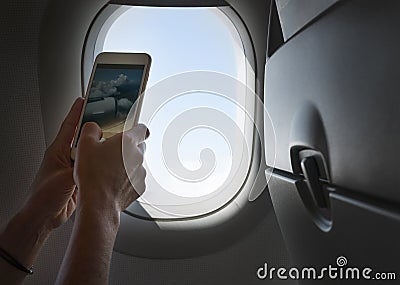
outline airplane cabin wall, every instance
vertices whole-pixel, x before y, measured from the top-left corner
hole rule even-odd
[[[0,172],[2,195],[0,211],[1,223],[7,222],[23,203],[29,192],[29,186],[39,166],[46,147],[53,139],[63,118],[67,112],[74,98],[81,95],[80,74],[81,54],[85,36],[91,22],[98,11],[106,2],[105,0],[67,1],[56,0],[52,1],[40,0],[25,1],[15,0],[2,2],[0,33],[0,71],[2,82],[1,92],[2,98],[0,117],[2,124],[2,148],[0,152],[2,167]],[[265,215],[261,223],[235,244],[213,254],[201,257],[182,260],[154,260],[134,257],[117,253],[113,253],[109,284],[260,284],[255,271],[267,261],[276,266],[284,266],[288,264],[288,257],[269,197],[265,191]],[[73,223],[69,221],[54,232],[47,241],[34,265],[35,271],[34,275],[28,276],[25,284],[53,284],[65,251]],[[254,15],[264,14],[267,22],[267,4],[263,1],[232,1],[239,11],[243,11],[243,18],[250,21],[251,35],[255,37],[256,51],[259,57],[258,72],[264,68],[264,42],[266,35],[266,23],[253,22]],[[52,97],[45,97],[40,94],[50,94]]]

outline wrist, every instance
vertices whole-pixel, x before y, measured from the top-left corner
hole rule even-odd
[[[9,222],[1,233],[0,238],[0,247],[5,250],[23,265],[28,268],[32,265],[42,245],[49,235],[50,233],[42,220],[36,218],[34,213],[30,213],[27,209],[24,208],[14,216]]]
[[[78,197],[77,210],[83,209],[89,212],[104,212],[112,214],[120,214],[121,210],[112,191],[110,191],[110,187],[100,186],[85,184],[83,185],[78,185]]]
[[[54,213],[52,214],[48,211],[48,207],[38,206],[39,205],[44,205],[43,201],[42,201],[36,197],[30,197],[26,202],[23,207],[16,216],[20,219],[21,223],[29,224],[32,229],[44,236],[49,235],[54,228],[52,225],[52,220],[54,217]]]
[[[30,209],[26,205],[10,220],[5,229],[3,233],[6,234],[11,231],[17,239],[21,239],[24,237],[34,237],[35,243],[43,243],[52,231],[46,226],[46,218],[39,215]],[[21,232],[21,237],[18,236]]]
[[[111,231],[116,233],[119,227],[120,223],[120,213],[115,206],[114,203],[97,203],[90,201],[86,203],[82,201],[79,201],[76,209],[76,213],[75,220],[81,222],[90,224],[92,226],[96,225],[104,227],[103,226],[107,227]]]

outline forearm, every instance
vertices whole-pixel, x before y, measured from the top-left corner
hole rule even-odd
[[[109,268],[115,239],[119,225],[119,212],[109,209],[96,209],[92,207],[86,207],[76,209],[75,223],[66,254],[58,276],[56,284],[82,284],[89,285],[94,284],[99,285],[104,284],[108,284]]]
[[[19,213],[15,215],[1,232],[0,237],[0,247],[4,250],[25,267],[29,269],[34,262],[42,246],[51,231],[45,228],[45,221],[33,213],[25,206]],[[18,269],[2,259],[0,262],[0,275],[5,284],[21,284],[28,273],[26,273]]]

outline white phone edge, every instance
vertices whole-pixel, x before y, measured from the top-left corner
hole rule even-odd
[[[124,53],[104,52],[97,55],[97,56],[93,65],[89,82],[86,91],[84,102],[75,134],[71,148],[70,157],[73,162],[75,160],[76,154],[77,134],[80,132],[83,116],[86,106],[89,92],[91,87],[97,64],[145,64],[144,75],[142,81],[141,87],[139,92],[138,101],[135,112],[133,125],[137,125],[142,105],[144,92],[146,88],[147,83],[152,59],[150,55],[146,53]]]

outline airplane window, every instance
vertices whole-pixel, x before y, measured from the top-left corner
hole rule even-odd
[[[145,52],[151,55],[152,63],[140,120],[148,125],[151,135],[146,144],[145,167],[147,171],[146,193],[126,210],[135,216],[149,218],[183,218],[206,214],[217,209],[232,200],[243,184],[249,171],[252,148],[252,125],[246,118],[246,112],[252,112],[250,106],[245,110],[239,106],[239,100],[245,107],[247,98],[240,94],[231,101],[212,90],[197,90],[181,90],[181,86],[187,86],[191,80],[198,83],[205,78],[215,78],[213,84],[244,84],[253,91],[255,85],[254,73],[248,63],[241,36],[235,26],[222,10],[215,8],[175,8],[135,7],[121,6],[124,11],[104,24],[95,43],[94,56],[101,52]],[[176,89],[177,96],[165,97],[164,92],[173,94],[170,89]]]

